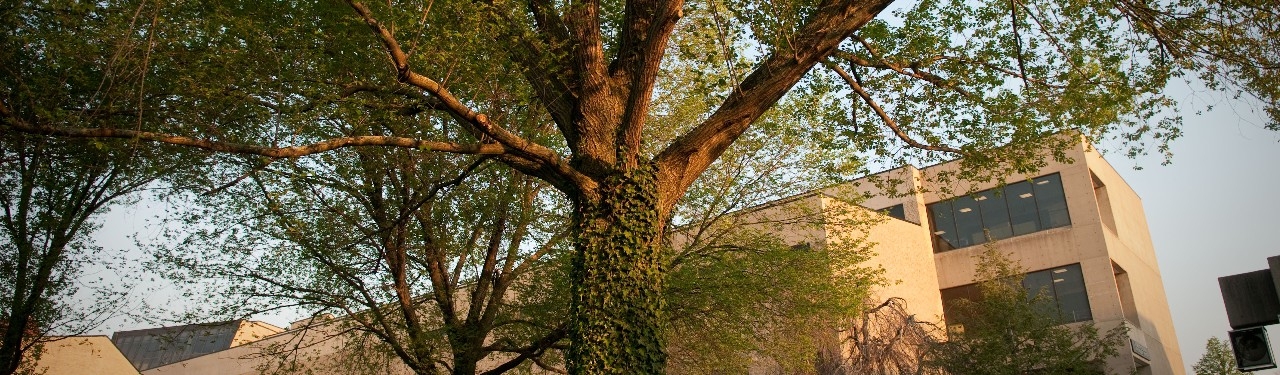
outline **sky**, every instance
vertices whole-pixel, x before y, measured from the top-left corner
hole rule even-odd
[[[1269,238],[1280,230],[1280,173],[1280,134],[1263,129],[1261,117],[1239,102],[1220,101],[1213,110],[1197,116],[1192,109],[1185,110],[1185,136],[1173,144],[1174,157],[1170,165],[1160,166],[1160,158],[1155,156],[1130,161],[1116,155],[1107,158],[1142,199],[1185,365],[1189,368],[1203,354],[1205,342],[1213,335],[1224,339],[1229,328],[1216,278],[1267,268],[1266,257],[1280,255],[1280,246]],[[1274,349],[1280,341],[1280,333],[1273,325],[1271,333]],[[1180,99],[1190,102],[1196,99],[1188,96]],[[1135,164],[1143,166],[1142,170],[1133,170]],[[1258,372],[1277,375],[1280,371]]]
[[[1280,173],[1280,134],[1263,129],[1260,116],[1238,101],[1213,99],[1214,110],[1197,115],[1195,109],[1205,106],[1205,94],[1193,94],[1186,86],[1170,89],[1174,97],[1184,102],[1185,135],[1173,143],[1172,165],[1162,166],[1159,154],[1129,160],[1115,151],[1106,157],[1142,199],[1185,365],[1189,369],[1203,353],[1206,340],[1213,335],[1224,339],[1229,329],[1216,278],[1267,268],[1266,257],[1280,255],[1280,248],[1270,235],[1280,231]],[[154,203],[144,202],[137,206],[117,208],[104,217],[104,225],[94,236],[106,248],[128,251],[134,247],[130,236],[135,233],[145,240],[158,233],[146,219],[164,212]],[[116,318],[94,333],[108,335],[114,330],[146,328],[150,325]],[[281,326],[287,326],[292,317],[283,315],[254,317]],[[147,291],[146,297],[152,300],[177,297],[162,291]],[[1280,344],[1280,330],[1272,329],[1272,341]],[[1259,374],[1280,374],[1272,369]]]

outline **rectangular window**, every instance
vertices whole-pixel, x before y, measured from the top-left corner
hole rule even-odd
[[[1029,299],[1039,295],[1044,301],[1043,307],[1047,313],[1056,314],[1062,323],[1073,323],[1092,319],[1088,298],[1079,263],[1025,274],[1021,283]],[[963,324],[955,310],[959,300],[978,301],[982,298],[980,284],[971,284],[962,286],[940,290],[945,314],[948,324]]]
[[[954,221],[958,237],[957,248],[985,243],[986,238],[977,201],[971,196],[963,196],[954,199],[952,203],[954,214]]]
[[[1062,226],[1071,225],[1060,176],[1056,173],[1033,179],[946,200],[927,205],[934,235],[935,253],[985,243],[989,238],[997,240]]]
[[[1092,319],[1090,308],[1081,269],[1078,263],[1041,272],[1051,273],[1053,285],[1053,299],[1056,303],[1060,317],[1065,323],[1083,321]]]
[[[956,312],[956,305],[959,301],[964,300],[972,302],[980,300],[981,294],[978,284],[971,284],[962,286],[940,290],[944,309],[944,317],[948,325],[959,324],[963,323]]]
[[[953,218],[952,206],[951,201],[943,201],[927,206],[928,210],[932,219],[930,220],[933,232],[935,252],[941,252],[961,247],[956,245],[959,240],[957,236]]]
[[[1046,229],[1070,225],[1070,220],[1060,177],[1057,173],[1039,178],[1034,182],[1034,189],[1037,200],[1041,221],[1041,226]]]
[[[1026,182],[1020,182],[1005,186],[1005,199],[1008,206],[1009,213],[1012,230],[1012,236],[1016,236],[1036,232],[1040,230],[1039,221],[1039,216],[1036,202],[1036,198],[1031,184]]]
[[[1010,224],[1010,218],[1009,211],[1004,192],[999,189],[993,189],[976,194],[975,199],[979,202],[979,206],[982,212],[982,221],[984,229],[990,232],[990,237],[995,238],[1005,238],[1012,237],[1012,230]]]
[[[905,208],[904,204],[900,204],[889,207],[880,210],[880,212],[888,216],[902,220],[906,221],[905,214]]]

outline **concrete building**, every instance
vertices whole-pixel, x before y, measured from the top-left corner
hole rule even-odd
[[[827,225],[771,226],[756,229],[775,231],[787,242],[821,247],[857,238],[877,243],[868,264],[882,267],[890,284],[874,292],[878,298],[901,297],[917,317],[936,317],[939,322],[951,323],[950,330],[963,329],[961,324],[945,321],[951,300],[977,297],[976,256],[991,245],[1028,272],[1022,284],[1032,290],[1041,290],[1057,303],[1066,323],[1090,321],[1101,331],[1127,324],[1130,338],[1106,364],[1112,372],[1122,374],[1185,374],[1185,369],[1178,346],[1159,269],[1140,198],[1096,151],[1082,141],[1064,155],[1073,163],[1052,162],[1032,175],[1010,175],[1002,180],[983,183],[956,181],[943,183],[942,176],[959,171],[958,161],[921,168],[908,166],[759,207],[743,214],[749,217],[786,217],[797,212],[823,212]],[[868,229],[851,229],[831,216],[866,214],[874,211],[894,217]],[[863,195],[862,208],[847,208],[850,196]]]
[[[135,375],[140,374],[112,343],[107,336],[72,336],[59,338],[43,344],[40,356],[35,366],[37,373],[48,375]]]
[[[263,322],[243,320],[206,324],[196,324],[128,331],[115,332],[111,340],[120,351],[139,372],[211,353],[222,351],[255,341],[284,331],[283,329]]]

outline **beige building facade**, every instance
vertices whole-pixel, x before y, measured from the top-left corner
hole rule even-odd
[[[882,269],[886,283],[873,292],[872,301],[902,298],[915,319],[934,322],[951,330],[963,330],[963,322],[947,321],[946,308],[952,300],[977,298],[977,256],[992,246],[1027,272],[1023,285],[1042,292],[1057,303],[1066,323],[1092,322],[1102,332],[1123,325],[1128,327],[1128,339],[1106,365],[1113,374],[1186,374],[1140,197],[1092,147],[1083,141],[1065,152],[1065,162],[1050,162],[1033,174],[1007,176],[998,180],[978,183],[943,177],[959,172],[960,160],[921,168],[906,166],[818,191],[810,192],[746,210],[733,225],[774,233],[782,241],[800,246],[831,247],[850,240],[870,243],[873,254],[864,265]],[[867,214],[892,216],[864,227]],[[771,373],[767,364],[753,368],[753,373]],[[845,202],[860,202],[859,207]]]
[[[140,373],[134,367],[106,336],[72,336],[59,338],[43,344],[40,356],[35,366],[36,372],[48,375],[136,375]]]
[[[945,308],[952,299],[974,296],[978,255],[991,245],[1028,272],[1023,286],[1043,291],[1056,300],[1067,322],[1092,321],[1101,331],[1127,324],[1129,340],[1107,364],[1112,372],[1122,374],[1185,374],[1185,369],[1177,342],[1158,263],[1139,196],[1089,144],[1082,142],[1065,153],[1069,163],[1051,162],[1033,175],[1015,175],[985,183],[960,182],[940,183],[941,176],[958,171],[958,160],[923,168],[905,167],[878,174],[896,180],[898,194],[882,194],[883,187],[864,179],[827,191],[832,195],[845,194],[851,189],[868,195],[862,206],[896,217],[872,229],[867,239],[878,242],[872,262],[884,268],[890,281],[901,281],[879,290],[880,295],[906,297],[917,316],[936,316],[945,322]]]

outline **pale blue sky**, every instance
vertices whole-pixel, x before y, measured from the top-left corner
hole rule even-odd
[[[1205,341],[1213,335],[1224,339],[1229,329],[1217,282],[1218,277],[1267,268],[1266,257],[1280,255],[1280,244],[1270,238],[1280,232],[1280,168],[1273,163],[1280,160],[1280,134],[1263,129],[1260,116],[1239,102],[1221,101],[1213,111],[1197,116],[1192,109],[1185,111],[1185,136],[1173,145],[1174,158],[1172,165],[1160,166],[1156,156],[1131,161],[1118,156],[1107,157],[1143,200],[1185,364],[1189,367],[1203,354]],[[1272,343],[1280,342],[1277,332],[1272,332]],[[1144,166],[1144,170],[1132,170],[1134,163]],[[1195,99],[1181,95],[1180,100],[1190,102]]]

